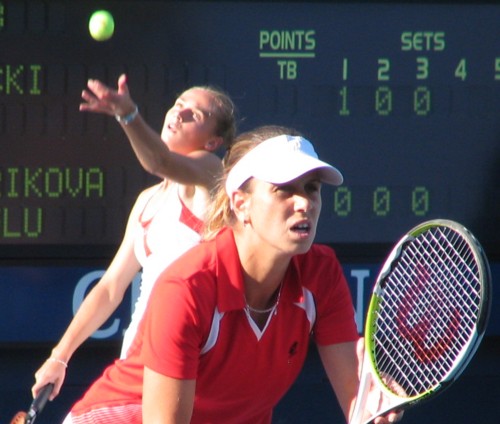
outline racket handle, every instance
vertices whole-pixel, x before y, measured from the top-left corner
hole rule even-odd
[[[359,385],[357,397],[353,411],[348,424],[360,424],[364,423],[363,418],[366,414],[365,410],[367,402],[369,392],[372,382],[372,375],[370,371],[370,366],[368,357],[368,353],[365,351],[363,355],[363,360],[362,365]]]
[[[54,383],[49,383],[41,389],[31,404],[26,417],[25,424],[32,424],[34,421],[38,413],[42,411],[54,387]]]

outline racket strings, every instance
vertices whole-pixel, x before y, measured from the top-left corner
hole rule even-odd
[[[406,244],[393,268],[383,283],[380,305],[376,322],[377,331],[374,336],[374,356],[381,378],[389,389],[399,394],[403,392],[409,397],[424,393],[443,381],[463,354],[472,337],[479,312],[481,299],[481,286],[478,266],[474,255],[467,241],[453,229],[436,227],[420,235]]]

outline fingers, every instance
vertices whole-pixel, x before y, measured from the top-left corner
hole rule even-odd
[[[374,420],[374,424],[388,424],[397,422],[401,420],[403,416],[404,412],[404,411],[400,410],[402,411],[394,411],[390,412],[384,416],[378,417]]]
[[[114,104],[114,100],[110,97],[108,92],[104,89],[96,89],[94,84],[89,81],[89,90],[82,90],[81,96],[84,101],[79,106],[79,110],[81,111],[99,113],[104,113],[110,115],[115,115],[116,106]]]
[[[128,96],[129,96],[129,91],[127,81],[128,83],[127,77],[125,74],[121,74],[118,80],[118,93]]]
[[[55,385],[54,386],[48,400],[52,401],[53,400],[57,397],[60,392],[61,387],[62,385],[62,381],[58,381],[57,383],[52,383]],[[33,386],[31,391],[32,393],[33,398],[35,398],[43,387],[44,387],[51,382],[48,381],[47,382],[43,382],[37,383]]]
[[[35,397],[41,389],[49,383],[53,383],[54,387],[51,394],[49,398],[52,401],[59,393],[65,378],[66,372],[66,368],[61,364],[56,362],[52,362],[46,361],[42,366],[35,374],[35,384],[31,387],[32,396]]]
[[[121,74],[118,79],[118,87],[116,91],[112,89],[100,81],[95,79],[89,79],[87,83],[87,87],[97,98],[102,99],[108,99],[119,98],[119,96],[129,96],[129,92],[127,82],[127,77],[125,74]]]
[[[356,353],[358,360],[358,378],[361,374],[361,370],[363,362],[364,350],[364,339],[362,336],[358,341],[356,345]]]
[[[49,398],[50,401],[54,400],[59,394],[62,386],[63,381],[61,380],[58,381],[58,382],[54,384],[54,387],[51,394]]]
[[[87,83],[87,88],[82,91],[81,96],[84,101],[80,104],[79,109],[81,111],[107,114],[112,116],[117,115],[122,116],[135,107],[135,104],[130,97],[126,75],[122,74],[118,80],[118,90],[112,89],[100,81],[95,79],[89,79]]]
[[[362,337],[360,337],[357,342],[356,347],[356,351],[358,358],[362,358],[363,357],[364,349],[364,338]]]
[[[92,104],[94,101],[94,97],[91,93],[86,90],[83,90],[81,94],[81,98],[86,102],[81,103],[80,106],[80,110],[83,111],[88,111],[92,109]]]
[[[94,79],[89,79],[87,83],[87,87],[97,98],[101,99],[113,96],[115,93],[118,94],[118,92],[110,88],[106,85],[98,80]]]
[[[388,417],[389,422],[393,423],[396,422],[400,421],[402,419],[404,412],[403,410],[399,411],[394,411],[389,414]]]

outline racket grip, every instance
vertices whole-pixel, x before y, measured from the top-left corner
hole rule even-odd
[[[54,383],[49,383],[41,389],[31,404],[27,414],[25,424],[29,424],[33,423],[35,418],[38,413],[42,411],[54,387]]]

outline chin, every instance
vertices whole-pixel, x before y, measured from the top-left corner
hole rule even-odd
[[[306,240],[305,242],[305,240],[297,245],[295,249],[295,254],[302,254],[307,253],[310,249],[313,243],[313,238]]]

